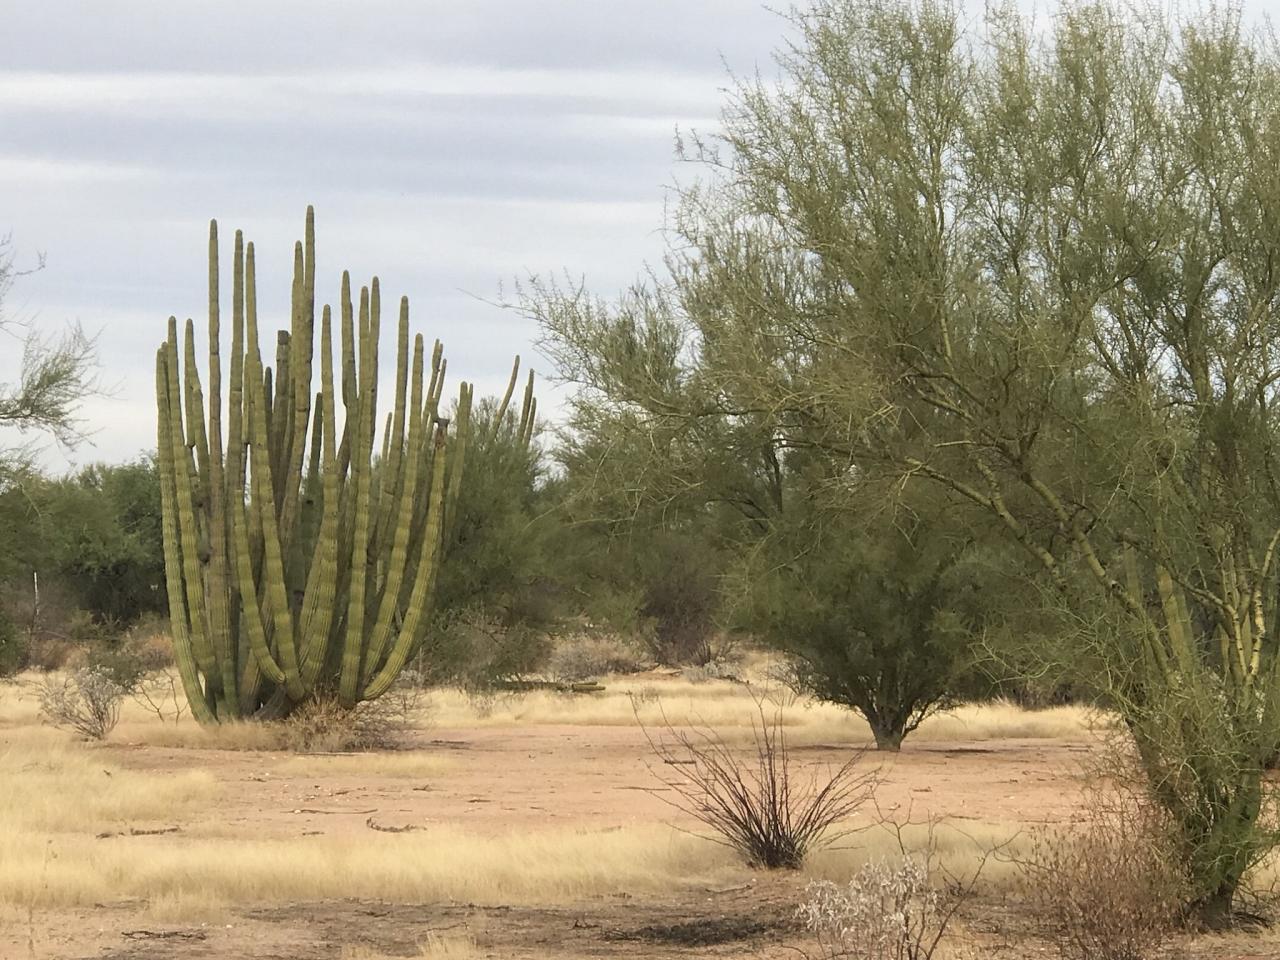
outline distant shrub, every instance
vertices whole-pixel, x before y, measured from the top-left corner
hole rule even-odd
[[[86,662],[86,652],[83,646],[62,639],[48,636],[40,636],[27,640],[24,645],[25,657],[24,668],[44,672],[48,672],[83,667]]]
[[[723,680],[737,682],[741,681],[741,660],[731,654],[713,658],[702,664],[684,666],[681,670],[681,674],[686,681],[696,684],[714,680]]]
[[[146,666],[136,652],[123,646],[96,645],[88,648],[86,656],[86,664],[88,668],[103,673],[126,692],[136,689],[148,673]]]
[[[414,659],[411,668],[428,684],[455,685],[467,690],[489,689],[505,681],[524,678],[543,670],[551,653],[551,640],[542,629],[520,623],[506,624],[477,607],[444,614]]]
[[[672,538],[659,562],[649,564],[648,576],[643,585],[643,598],[639,613],[648,628],[641,633],[653,658],[664,664],[704,664],[716,658],[715,618],[721,604],[717,566],[705,556],[702,544]]]
[[[114,729],[119,719],[120,709],[126,690],[104,669],[92,667],[74,670],[70,675],[60,678],[46,675],[38,689],[40,712],[46,721],[57,727],[71,729],[91,739],[102,740]]]
[[[167,620],[153,616],[144,616],[139,622],[127,630],[120,644],[135,655],[144,669],[149,672],[167,669],[175,665],[173,645]]]
[[[621,674],[638,672],[642,667],[635,655],[617,636],[603,634],[577,634],[560,639],[547,661],[546,672],[554,681],[566,683],[598,678],[610,674]]]

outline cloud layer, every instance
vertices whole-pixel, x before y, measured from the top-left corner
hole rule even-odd
[[[152,355],[168,314],[200,316],[204,307],[206,222],[218,218],[228,252],[232,229],[243,227],[258,249],[260,298],[266,321],[279,326],[287,306],[291,253],[307,202],[317,205],[320,298],[334,300],[342,268],[363,279],[377,272],[388,295],[409,294],[417,328],[444,340],[453,371],[476,381],[481,392],[499,390],[514,352],[531,358],[534,332],[525,321],[484,301],[520,274],[571,269],[605,290],[620,286],[661,252],[663,186],[672,179],[674,130],[713,127],[728,74],[764,67],[786,24],[750,0],[648,0],[643,4],[485,0],[449,3],[275,3],[56,2],[7,10],[0,49],[0,234],[11,233],[20,266],[47,252],[47,270],[21,280],[8,297],[6,313],[52,331],[73,320],[99,333],[106,396],[84,410],[93,443],[70,454],[49,449],[49,465],[131,457],[154,445],[151,387]],[[15,351],[0,348],[0,381],[13,376]]]
[[[0,36],[0,234],[12,233],[20,267],[47,252],[48,269],[19,281],[5,304],[6,312],[51,332],[74,320],[100,335],[103,380],[112,393],[84,410],[94,443],[69,454],[50,448],[49,465],[129,458],[153,446],[152,357],[169,314],[201,316],[204,300],[207,219],[219,218],[227,251],[234,228],[243,227],[258,250],[260,301],[267,323],[281,326],[287,307],[292,250],[308,202],[318,208],[319,298],[334,301],[342,268],[363,279],[377,271],[389,299],[410,295],[416,328],[445,341],[452,371],[476,381],[481,392],[499,390],[513,353],[532,356],[533,328],[487,301],[516,276],[569,270],[605,293],[623,286],[660,253],[664,187],[674,176],[673,135],[678,126],[712,130],[730,74],[772,73],[771,53],[788,33],[788,23],[755,0],[453,0],[449,2],[289,0],[180,3],[145,0],[51,1],[9,5]],[[0,340],[0,382],[11,379],[18,360],[11,341]],[[1243,0],[1247,15],[1255,17],[1269,0]],[[555,394],[544,388],[544,409],[555,410]]]

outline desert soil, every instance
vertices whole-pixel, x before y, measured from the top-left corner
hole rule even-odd
[[[495,907],[452,902],[394,903],[348,900],[231,907],[225,917],[205,923],[165,923],[146,918],[142,904],[101,904],[88,909],[41,911],[0,928],[0,957],[119,960],[254,958],[261,960],[336,960],[349,956],[415,956],[428,936],[463,932],[478,945],[476,955],[498,958],[720,957],[795,958],[807,942],[792,918],[805,881],[797,877],[755,873],[729,888],[679,888],[663,896],[634,896],[620,890],[579,903],[550,907]],[[108,745],[95,748],[111,763],[159,775],[200,767],[225,782],[216,811],[223,829],[249,836],[307,839],[330,834],[367,835],[372,828],[424,830],[447,826],[481,833],[553,827],[608,829],[683,821],[655,790],[651,752],[638,729],[615,726],[533,726],[429,730],[413,748],[450,761],[438,776],[405,777],[286,774],[284,754]],[[1076,815],[1081,775],[1092,748],[1088,741],[1002,740],[969,743],[910,741],[897,757],[869,755],[868,763],[885,763],[878,799],[881,811],[975,822],[1059,823]],[[1050,956],[1048,949],[1027,940],[1026,926],[1004,900],[990,896],[966,906],[967,957]],[[1280,958],[1280,947],[1266,935],[1179,948],[1186,957]],[[800,749],[804,756],[843,763],[853,746],[829,744]],[[138,835],[137,855],[145,858],[148,835]]]

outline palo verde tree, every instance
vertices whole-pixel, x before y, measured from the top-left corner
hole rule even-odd
[[[304,241],[295,245],[290,328],[277,334],[275,367],[265,366],[259,334],[254,249],[237,231],[234,246],[229,376],[224,404],[217,225],[209,227],[208,402],[201,382],[193,323],[189,320],[180,346],[176,320],[170,318],[168,338],[157,353],[156,378],[165,565],[176,659],[192,712],[201,722],[282,715],[309,698],[329,695],[346,707],[384,694],[424,639],[460,487],[469,434],[472,387],[461,384],[452,424],[441,408],[446,367],[438,341],[428,358],[420,334],[410,343],[407,297],[400,300],[395,359],[395,388],[379,446],[377,402],[381,308],[377,277],[353,301],[350,278],[343,273],[339,314],[340,368],[334,371],[332,311],[323,307],[319,331],[320,391],[311,393],[316,358],[314,217],[308,208]],[[340,398],[345,416],[340,433],[336,408]],[[528,392],[523,422],[533,419]]]
[[[1003,583],[989,545],[979,542],[961,519],[966,511],[951,497],[914,496],[908,505],[886,505],[886,498],[865,490],[837,506],[808,476],[790,481],[786,506],[772,519],[768,534],[745,550],[734,580],[738,582],[735,622],[791,659],[794,686],[821,700],[848,707],[867,720],[878,749],[893,751],[930,715],[955,704],[963,690],[972,689],[980,642],[989,623],[1000,619],[990,593]]]
[[[532,288],[527,306],[542,317],[571,374],[653,425],[705,417],[766,420],[778,447],[817,450],[869,475],[888,474],[907,487],[937,484],[977,505],[1035,569],[1067,590],[1087,582],[1102,608],[1075,640],[1101,668],[1091,676],[1131,730],[1150,792],[1175,824],[1198,912],[1209,921],[1229,913],[1245,872],[1275,843],[1262,769],[1280,745],[1279,569],[1280,463],[1280,52],[1246,30],[1230,8],[1180,21],[1109,0],[1065,3],[1045,32],[1005,6],[966,30],[952,7],[932,0],[822,0],[795,20],[800,39],[781,56],[782,82],[743,82],[725,110],[723,138],[694,151],[711,168],[706,181],[682,192],[667,278],[609,304],[544,285]],[[652,375],[671,356],[679,376]]]

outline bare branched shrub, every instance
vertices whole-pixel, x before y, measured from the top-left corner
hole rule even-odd
[[[63,679],[47,675],[38,686],[38,694],[41,716],[53,726],[72,729],[90,739],[103,740],[114,728],[119,720],[120,708],[127,691],[105,671],[95,668],[77,669]]]
[[[1022,887],[1043,932],[1066,960],[1144,960],[1153,956],[1175,931],[1190,887],[1176,851],[1175,835],[1166,815],[1148,799],[1121,790],[1093,792],[1083,821],[1071,827],[1043,829],[1034,835],[1028,855],[1020,862]]]
[[[187,710],[188,706],[178,678],[167,669],[143,677],[128,691],[131,698],[140,706],[157,716],[158,720],[163,723],[171,719],[176,725]]]
[[[769,661],[764,674],[764,682],[765,698],[782,708],[788,708],[809,696],[795,663],[790,657],[780,657]]]
[[[661,766],[651,770],[670,792],[656,795],[710,829],[709,839],[738,851],[751,867],[799,869],[809,852],[846,834],[836,828],[873,796],[879,772],[859,770],[865,751],[859,750],[837,769],[801,771],[791,756],[783,727],[781,710],[766,712],[763,700],[757,699],[758,720],[753,718],[754,756],[738,754],[718,733],[708,728],[677,729],[666,720],[656,734],[640,724]]]

